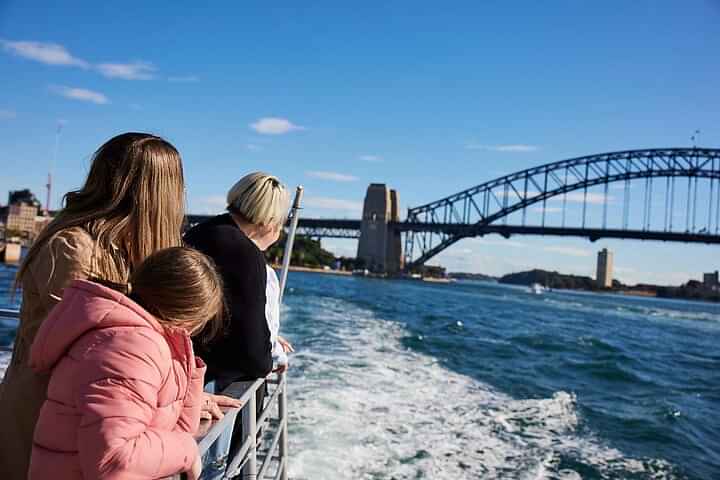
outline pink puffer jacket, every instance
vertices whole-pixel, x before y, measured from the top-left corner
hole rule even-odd
[[[199,453],[193,435],[198,430],[205,365],[193,353],[191,341],[183,330],[165,328],[139,305],[120,293],[89,281],[75,280],[65,289],[62,301],[53,309],[42,325],[32,345],[30,366],[38,372],[52,371],[47,393],[35,430],[30,466],[29,479],[149,479],[165,477],[188,469]]]

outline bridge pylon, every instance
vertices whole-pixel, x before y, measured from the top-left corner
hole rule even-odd
[[[396,191],[388,188],[386,184],[373,183],[368,187],[365,198],[364,203],[357,257],[365,262],[365,268],[376,273],[396,274],[402,270],[403,266],[401,232],[391,225],[400,221],[399,197]]]

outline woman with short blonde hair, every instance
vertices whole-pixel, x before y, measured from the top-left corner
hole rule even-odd
[[[253,380],[266,377],[271,371],[273,366],[271,343],[273,339],[266,317],[266,298],[267,264],[263,252],[277,241],[286,219],[289,206],[289,193],[277,177],[256,171],[240,179],[227,193],[228,211],[192,228],[185,236],[186,243],[212,258],[224,280],[229,319],[226,335],[206,344],[196,343],[196,349],[208,366],[206,377],[208,390],[221,391],[232,382]],[[208,453],[214,458],[205,460],[209,467],[203,473],[203,478],[223,478],[226,467],[224,463],[231,439],[222,436]],[[257,407],[261,410],[265,391],[258,389]],[[232,438],[239,438],[236,431]]]
[[[277,177],[261,172],[255,172],[242,177],[227,193],[228,213],[219,215],[190,229],[185,236],[186,243],[212,258],[218,267],[226,286],[226,297],[230,318],[227,334],[205,346],[197,345],[198,350],[208,365],[207,381],[228,377],[235,381],[256,379],[266,376],[272,368],[270,337],[265,317],[266,293],[266,262],[263,252],[278,240],[289,209],[289,196],[286,188]]]

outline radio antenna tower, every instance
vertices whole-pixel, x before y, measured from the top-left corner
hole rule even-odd
[[[56,130],[54,147],[50,167],[48,173],[46,188],[47,188],[47,193],[45,207],[45,214],[49,215],[51,205],[52,183],[52,172],[54,168],[56,163],[63,123],[62,121],[58,121]]]

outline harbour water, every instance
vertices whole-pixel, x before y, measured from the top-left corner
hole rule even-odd
[[[289,382],[291,479],[456,479],[460,478],[595,479],[720,478],[720,305],[556,291],[534,296],[523,288],[476,282],[437,284],[408,281],[393,281],[292,272],[280,329],[295,345],[297,352],[292,358]],[[0,321],[0,347],[10,347],[14,331],[14,322]],[[6,303],[12,271],[0,270],[0,304]],[[6,364],[9,353],[5,350],[0,361]]]

